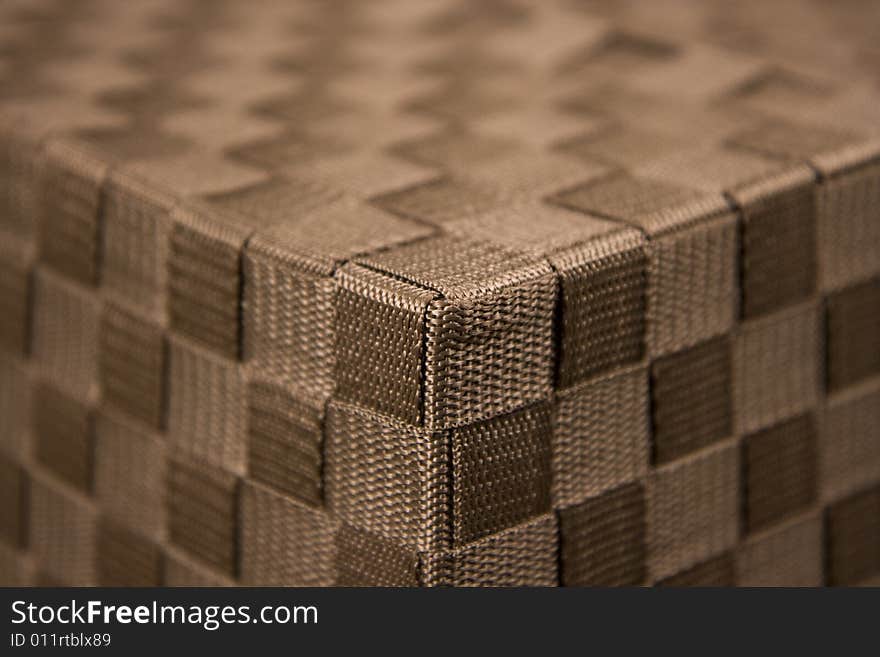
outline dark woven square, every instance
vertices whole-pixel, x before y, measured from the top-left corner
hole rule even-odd
[[[224,471],[173,458],[169,461],[168,484],[168,522],[170,540],[201,561],[231,576],[235,576],[237,568],[237,543],[238,479]]]
[[[112,586],[116,587],[131,586],[157,586],[162,584],[161,551],[155,544],[116,522],[103,518],[98,522],[96,555],[98,581],[100,586]]]
[[[102,310],[99,335],[98,371],[104,402],[143,421],[152,428],[161,429],[163,424],[167,390],[165,381],[168,353],[168,348],[162,328],[116,304],[108,302]]]
[[[817,499],[817,436],[813,417],[808,414],[745,437],[743,444],[743,456],[746,530],[750,533],[767,527],[812,504]]]
[[[31,263],[19,253],[14,258],[11,252],[10,257],[0,260],[0,349],[14,355],[24,355],[29,351],[31,335],[31,301],[33,290]],[[22,245],[11,243],[0,248],[20,249]]]
[[[594,586],[637,585],[642,584],[646,576],[645,517],[645,504],[643,487],[634,482],[560,511],[562,584],[566,586]]]
[[[652,410],[654,441],[654,459],[656,463],[666,463],[732,435],[732,414],[730,393],[731,379],[731,361],[729,339],[721,337],[681,352],[666,356],[653,362],[651,374]]]
[[[880,275],[880,224],[877,220],[876,208],[880,205],[880,161],[869,155],[867,162],[859,158],[831,158],[833,169],[825,172],[828,177],[819,186],[817,203],[819,271],[822,291],[832,291],[841,289]]]
[[[93,483],[94,435],[94,418],[91,410],[85,405],[47,384],[39,384],[35,391],[33,406],[33,423],[36,441],[36,458],[53,472],[71,485],[85,492],[91,492]]]
[[[880,278],[833,293],[828,297],[826,309],[827,345],[827,383],[830,390],[837,391],[880,372],[880,349],[877,344],[880,333]]]
[[[171,231],[168,267],[168,311],[171,328],[228,358],[238,359],[240,347],[241,261],[242,238],[217,229],[202,229],[196,221],[187,223],[178,218]]]
[[[608,218],[625,220],[650,229],[652,222],[652,218],[663,211],[697,202],[705,195],[700,192],[657,180],[633,177],[626,174],[613,174],[560,193],[554,197],[555,201],[567,207]]]
[[[444,177],[436,180],[399,191],[380,196],[371,201],[382,209],[403,217],[438,224],[460,219],[490,209],[497,204],[497,196],[491,188],[458,179]]]
[[[28,493],[28,483],[27,472],[18,464],[0,452],[0,539],[7,545],[14,548],[25,548],[27,544]]]
[[[742,315],[747,318],[759,316],[808,298],[816,288],[816,213],[814,184],[808,183],[746,204],[742,211],[741,263]]]
[[[425,314],[428,303],[434,295],[430,292],[381,275],[361,267],[351,266],[339,274],[335,301],[337,321],[336,334],[336,394],[341,399],[358,403],[414,424],[420,424],[422,417],[421,382],[425,335]]]
[[[415,586],[419,584],[418,566],[419,562],[418,555],[410,548],[402,547],[393,542],[361,529],[343,523],[336,535],[336,558],[337,584],[341,586],[388,586],[392,587]]]
[[[644,355],[647,267],[647,259],[642,241],[638,235],[625,231],[597,242],[593,248],[588,245],[565,256],[557,256],[552,261],[560,275],[561,289],[561,345],[558,386],[563,389],[614,367],[639,361]]]
[[[551,413],[549,405],[540,404],[515,413],[454,430],[452,435],[453,497],[453,538],[456,546],[508,527],[550,509],[551,459]]]
[[[875,487],[864,490],[831,505],[826,512],[827,570],[828,583],[832,585],[854,585],[873,575],[880,573],[880,487]]]
[[[85,285],[97,285],[99,278],[99,232],[103,208],[103,197],[102,186],[109,166],[94,156],[63,142],[54,142],[47,146],[41,198],[42,204],[39,238],[40,260],[60,273]]]
[[[711,587],[734,586],[736,582],[736,561],[734,552],[726,552],[718,556],[700,563],[684,571],[657,582],[657,586],[674,587]]]
[[[320,505],[322,501],[322,420],[320,412],[298,401],[280,386],[262,382],[253,382],[248,385],[247,431],[248,435],[248,473],[251,478],[279,491],[287,494],[307,504]]]

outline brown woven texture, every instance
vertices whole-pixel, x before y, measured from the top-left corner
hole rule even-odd
[[[869,2],[478,0],[252,0],[6,0],[0,4],[0,583],[34,585],[608,586],[855,585],[880,578],[880,34],[880,4]]]

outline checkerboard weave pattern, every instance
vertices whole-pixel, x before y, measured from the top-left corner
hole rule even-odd
[[[0,10],[0,581],[9,584],[124,585],[804,585],[877,583],[880,576],[880,48],[880,4],[860,2],[611,2],[215,1],[9,0]]]

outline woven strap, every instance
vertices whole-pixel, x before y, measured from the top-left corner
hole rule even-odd
[[[409,0],[306,2],[49,0],[0,5],[0,583],[142,585],[807,585],[868,583],[880,575],[880,124],[876,3],[756,3]]]

